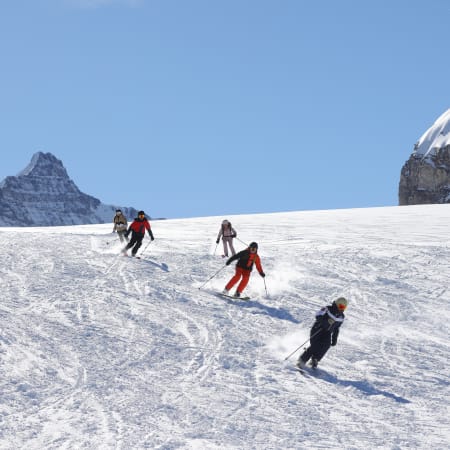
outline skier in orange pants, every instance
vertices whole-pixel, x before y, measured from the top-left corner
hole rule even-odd
[[[240,282],[234,295],[234,296],[239,298],[249,281],[250,276],[254,263],[260,275],[264,278],[265,274],[263,271],[259,255],[257,254],[258,246],[257,242],[252,242],[248,248],[234,255],[227,260],[226,265],[230,265],[232,261],[237,260],[236,269],[236,273],[230,280],[225,287],[223,294],[228,295],[230,289],[240,280]]]

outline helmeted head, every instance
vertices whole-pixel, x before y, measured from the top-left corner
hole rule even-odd
[[[145,212],[141,210],[141,211],[138,212],[138,217],[141,218],[145,217]]]
[[[334,301],[339,311],[343,312],[347,308],[348,302],[344,297],[340,297]]]
[[[228,225],[229,223],[229,221],[225,219],[222,221],[222,225]]]
[[[123,212],[119,209],[116,209],[116,215],[121,215],[122,213]]]
[[[252,252],[253,249],[253,251],[257,251],[258,248],[258,244],[255,242],[251,242],[249,246],[249,248]]]

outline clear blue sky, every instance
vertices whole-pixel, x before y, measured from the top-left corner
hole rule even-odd
[[[329,209],[397,205],[400,170],[420,136],[449,106],[449,86],[450,60],[448,56],[450,8],[449,0],[271,0],[7,0],[0,2],[0,146],[2,157],[0,180],[25,168],[35,151],[51,152],[62,161],[78,188],[106,203],[145,209],[152,217],[185,217],[315,209]]]

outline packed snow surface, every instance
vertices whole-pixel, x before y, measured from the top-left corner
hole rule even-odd
[[[215,217],[151,222],[156,241],[145,239],[140,260],[121,256],[117,235],[111,233],[112,224],[50,228],[0,228],[2,299],[0,303],[0,449],[320,449],[329,448],[362,449],[448,449],[450,440],[450,373],[449,369],[450,265],[450,205],[416,206]],[[315,372],[304,376],[293,369],[300,350],[286,361],[286,357],[307,340],[316,310],[342,295],[350,301],[336,348],[332,347]],[[237,250],[257,240],[266,282],[254,271],[245,293],[252,297],[249,302],[230,300],[216,296],[234,272],[234,264],[225,267],[221,246],[214,243],[223,218],[229,219],[238,233]]]

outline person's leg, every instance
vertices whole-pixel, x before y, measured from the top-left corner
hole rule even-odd
[[[133,247],[135,245],[136,241],[136,235],[133,233],[131,238],[128,244],[125,246],[124,251],[125,252],[129,249]]]
[[[312,354],[311,347],[308,347],[300,356],[297,363],[297,366],[303,368],[311,357]]]
[[[331,344],[330,345],[330,340],[322,340],[315,350],[313,356],[313,358],[317,360],[318,363],[325,355],[329,349]]]
[[[229,238],[229,245],[231,253],[234,256],[236,254],[233,244],[233,238]]]
[[[312,352],[311,350],[312,366],[315,368],[318,364],[321,359],[322,359],[329,349],[331,344],[331,338],[328,334],[324,334],[312,339],[311,342]]]
[[[225,287],[225,288],[228,292],[240,279],[242,275],[241,272],[242,268],[241,270],[239,267],[236,267],[236,271],[235,274],[230,280]]]
[[[236,292],[240,294],[241,294],[247,285],[249,281],[250,275],[251,272],[249,270],[241,269],[242,273],[242,278],[239,284]]]
[[[227,242],[227,238],[226,237],[222,237],[223,248],[224,256],[228,256]]]
[[[143,236],[140,236],[136,238],[136,242],[132,250],[132,256],[135,256],[138,250],[141,246],[142,244]]]

